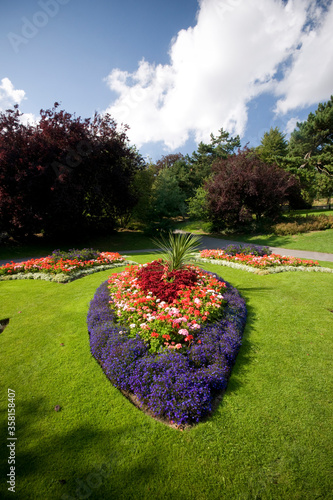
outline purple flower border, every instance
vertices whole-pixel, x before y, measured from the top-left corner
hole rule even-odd
[[[226,282],[227,286],[224,297],[227,301],[224,318],[218,322],[203,326],[197,335],[202,344],[193,344],[185,354],[173,351],[157,354],[151,354],[146,345],[140,337],[128,338],[126,329],[115,323],[114,313],[109,304],[110,298],[107,281],[99,286],[90,304],[87,319],[91,353],[99,363],[112,384],[120,390],[131,394],[155,416],[180,425],[196,423],[212,411],[212,403],[216,395],[225,389],[233,365],[240,347],[247,316],[245,301],[236,289]],[[216,274],[204,271],[222,281]]]

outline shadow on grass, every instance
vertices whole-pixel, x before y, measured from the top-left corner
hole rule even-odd
[[[226,389],[223,391],[218,393],[214,399],[212,406],[212,412],[206,418],[202,419],[202,423],[209,421],[217,413],[219,409],[223,407],[224,401],[224,397],[237,391],[246,384],[246,375],[250,365],[256,357],[257,348],[255,344],[251,341],[250,336],[256,321],[255,313],[255,309],[249,304],[247,299],[246,306],[247,304],[247,319],[241,345],[234,364],[230,371],[230,375],[228,381]]]
[[[232,376],[230,380],[228,386],[228,391],[234,391],[243,386],[246,381],[245,377],[249,366],[253,361],[256,357],[256,348],[255,344],[251,340],[251,333],[255,327],[256,319],[255,309],[247,303],[247,308],[248,314],[244,332],[242,340],[242,344],[240,349],[234,366],[232,372],[233,378]]]
[[[152,483],[152,477],[159,474],[159,465],[153,448],[147,444],[145,453],[138,456],[138,445],[135,441],[135,436],[139,437],[140,428],[133,429],[130,425],[117,426],[113,430],[104,431],[88,425],[77,425],[67,419],[66,409],[55,410],[47,405],[45,398],[40,397],[29,401],[16,400],[16,417],[17,425],[15,447],[15,462],[16,480],[15,493],[17,498],[26,500],[40,498],[78,499],[87,498],[95,499],[104,498],[132,498],[137,491],[137,498],[143,498],[147,483]],[[9,449],[4,445],[0,451],[0,461],[3,466],[3,479],[10,472],[8,463]],[[1,433],[6,443],[12,442],[7,439],[7,409],[1,411]],[[1,499],[12,498],[13,493],[8,490],[3,481],[2,486]],[[46,434],[40,431],[45,427],[45,417],[50,421]],[[59,431],[59,422],[62,418],[63,426]]]

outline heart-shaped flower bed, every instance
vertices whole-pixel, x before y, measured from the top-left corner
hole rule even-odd
[[[92,355],[97,359],[112,384],[124,393],[135,397],[139,405],[153,416],[181,426],[194,423],[211,413],[213,401],[226,387],[228,378],[239,349],[246,319],[246,310],[245,303],[236,289],[212,273],[199,271],[192,267],[187,270],[195,274],[187,285],[182,281],[181,274],[177,277],[168,274],[161,279],[159,265],[153,264],[151,271],[156,273],[154,284],[164,281],[173,284],[178,282],[177,286],[173,286],[172,298],[159,311],[158,306],[163,301],[152,293],[152,282],[147,290],[145,277],[147,265],[127,269],[122,273],[111,277],[111,295],[117,293],[112,291],[114,285],[120,290],[122,282],[126,283],[121,291],[127,290],[129,297],[128,286],[132,287],[132,298],[140,292],[145,299],[141,313],[147,316],[144,321],[149,327],[152,304],[157,304],[156,313],[163,312],[160,324],[166,323],[175,331],[169,335],[181,335],[178,330],[190,329],[193,320],[197,326],[192,329],[190,339],[177,350],[171,341],[160,345],[158,352],[153,342],[156,338],[152,333],[162,336],[156,327],[150,333],[151,340],[146,337],[147,330],[143,327],[139,334],[129,327],[130,316],[119,316],[119,308],[128,309],[126,302],[120,303],[116,296],[110,305],[110,293],[107,281],[98,288],[90,305],[87,320]],[[199,309],[194,310],[203,313],[203,309],[214,308],[212,298],[220,302],[215,309],[220,311],[212,322],[200,322],[200,318],[208,317],[200,314],[192,317],[191,313],[185,314],[179,305],[182,294],[188,295],[187,300],[195,301],[197,289],[204,295],[204,281],[217,287],[206,290],[210,299],[200,298],[201,303]],[[135,310],[128,313],[137,314],[138,304],[129,304]],[[223,288],[223,298],[218,300],[219,290]],[[136,279],[127,280],[135,272]],[[172,289],[167,287],[165,292],[169,293]]]

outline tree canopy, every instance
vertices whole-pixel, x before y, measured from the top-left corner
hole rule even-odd
[[[319,104],[317,109],[314,113],[310,113],[306,121],[297,123],[297,127],[293,132],[290,137],[288,149],[290,156],[299,158],[303,161],[301,167],[313,168],[319,172],[333,178],[333,95],[328,102]]]
[[[288,144],[286,140],[286,134],[283,134],[278,127],[272,128],[271,126],[269,132],[265,132],[260,145],[257,149],[257,152],[261,159],[267,163],[271,164],[274,163],[279,163],[279,159],[283,158],[287,155],[288,151]]]
[[[270,165],[264,162],[253,152],[245,148],[234,155],[216,161],[213,166],[213,174],[207,182],[206,186],[210,214],[217,228],[234,226],[238,224],[251,221],[254,213],[259,220],[262,216],[274,219],[281,213],[283,204],[287,202],[292,203],[300,194],[299,182],[295,177],[275,165]]]
[[[101,228],[101,224],[109,229],[114,227],[116,219],[136,202],[136,196],[130,188],[133,176],[143,163],[139,154],[129,146],[125,129],[118,131],[115,121],[108,115],[102,116],[95,114],[94,118],[83,120],[62,110],[58,110],[59,104],[55,103],[54,108],[40,112],[40,122],[34,125],[26,125],[21,122],[18,107],[0,114],[0,222],[2,230],[16,236],[34,234],[41,231],[47,234],[64,234]]]

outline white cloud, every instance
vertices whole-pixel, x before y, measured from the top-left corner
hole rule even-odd
[[[25,98],[25,94],[24,90],[15,90],[13,85],[9,78],[2,78],[0,86],[0,111],[3,111],[9,107],[11,107],[16,104],[20,104],[23,99]]]
[[[32,113],[23,113],[20,117],[20,122],[25,125],[29,125],[34,126],[41,120],[40,116],[37,116]]]
[[[284,130],[287,135],[291,134],[295,129],[297,126],[297,122],[298,122],[302,121],[300,119],[296,117],[293,117],[289,119]]]
[[[196,26],[180,31],[171,44],[169,65],[153,65],[143,59],[139,64],[136,72],[130,73],[115,68],[106,79],[109,88],[120,96],[106,109],[118,122],[129,123],[129,138],[140,148],[144,143],[163,141],[170,150],[182,147],[192,132],[196,141],[208,140],[212,131],[215,135],[222,126],[233,135],[243,135],[247,121],[247,104],[264,91],[284,95],[285,108],[290,106],[293,91],[290,87],[294,82],[293,71],[298,59],[293,58],[293,65],[285,80],[275,81],[277,70],[293,56],[301,40],[305,61],[309,53],[315,57],[316,47],[310,48],[314,31],[305,33],[302,29],[310,16],[313,24],[318,23],[320,18],[318,9],[314,9],[315,0],[290,0],[287,4],[281,0],[200,0]],[[324,42],[324,28],[328,48],[332,39],[326,28],[328,16],[320,34],[320,47]],[[317,76],[313,75],[307,82],[309,89]],[[317,77],[326,78],[328,70]],[[306,52],[306,41],[310,47]],[[291,83],[282,84],[289,79]]]
[[[333,92],[333,54],[332,50],[333,40],[333,5],[332,3],[326,16],[318,16],[318,11],[314,13],[318,19],[319,26],[317,30],[313,30],[303,33],[300,40],[302,44],[300,49],[295,52],[293,63],[283,80],[277,85],[276,94],[285,96],[278,101],[276,107],[276,112],[283,114],[298,107],[304,107],[321,102],[328,99]]]
[[[16,90],[10,79],[6,77],[1,80],[0,89],[0,112],[2,112],[9,108],[11,108],[16,104],[20,105],[21,102],[26,99],[26,94],[24,90]],[[20,122],[25,125],[29,124],[33,126],[40,121],[40,118],[35,115],[31,113],[23,113],[20,117]]]

